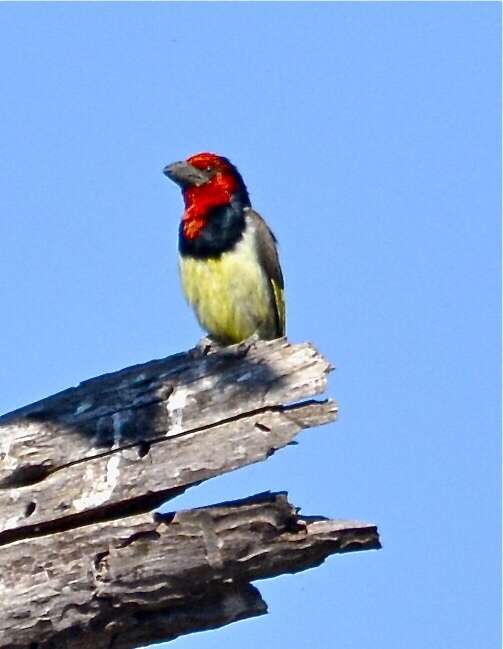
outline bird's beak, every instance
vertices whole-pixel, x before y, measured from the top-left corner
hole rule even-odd
[[[206,183],[212,177],[209,173],[202,170],[198,169],[185,161],[180,161],[168,165],[163,169],[163,173],[169,178],[183,188],[189,186],[200,186]]]

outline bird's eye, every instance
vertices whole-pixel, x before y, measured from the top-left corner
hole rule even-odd
[[[213,167],[210,165],[209,164],[206,168],[207,173],[208,172],[212,172],[213,171]]]

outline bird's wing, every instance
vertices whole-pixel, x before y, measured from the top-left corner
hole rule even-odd
[[[286,316],[285,311],[284,288],[284,282],[279,260],[277,248],[277,241],[274,235],[264,220],[258,213],[250,208],[247,212],[255,226],[256,231],[257,251],[259,262],[269,280],[272,300],[275,307],[277,327],[277,334],[279,338],[285,335],[285,322]]]

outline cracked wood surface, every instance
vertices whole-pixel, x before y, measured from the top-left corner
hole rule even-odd
[[[380,547],[376,527],[368,524],[299,516],[284,494],[266,493],[240,501],[172,514],[143,514],[16,542],[2,547],[2,562],[12,567],[2,574],[0,584],[3,610],[0,619],[0,649],[85,649],[131,649],[142,644],[171,639],[184,633],[215,627],[266,612],[266,606],[250,581],[298,571],[319,565],[331,554]]]
[[[323,392],[330,366],[310,344],[292,345],[283,340],[254,343],[250,348],[237,346],[206,355],[197,350],[136,366],[84,382],[78,386],[3,416],[0,420],[0,545],[48,529],[58,529],[88,522],[90,518],[114,516],[125,503],[133,511],[145,511],[201,481],[251,463],[263,460],[274,451],[290,443],[301,429],[332,421],[337,414],[334,402],[312,402],[284,405]]]
[[[264,459],[293,441],[300,430],[334,421],[338,410],[334,402],[311,399],[325,390],[330,364],[308,343],[293,345],[283,339],[203,351],[196,349],[85,381],[80,385],[0,417],[0,649],[127,649],[222,625],[266,612],[266,605],[250,581],[317,566],[331,553],[379,548],[377,529],[369,524],[300,517],[283,494],[264,494],[244,500],[164,516],[148,513],[152,508],[209,478]]]

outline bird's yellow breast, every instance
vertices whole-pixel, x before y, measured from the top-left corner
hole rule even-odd
[[[193,306],[201,326],[222,343],[230,343],[239,342],[260,331],[267,333],[268,329],[274,328],[274,307],[271,300],[271,294],[267,279],[259,263],[249,234],[245,236],[233,250],[222,254],[217,258],[200,259],[188,256],[180,256],[180,270],[182,285],[188,302]]]

